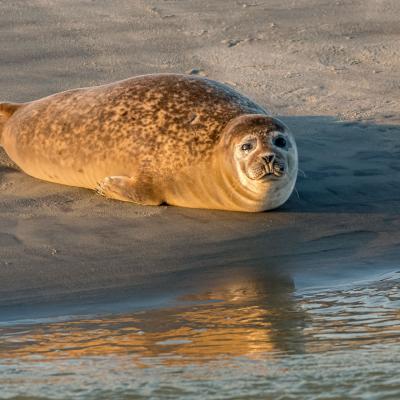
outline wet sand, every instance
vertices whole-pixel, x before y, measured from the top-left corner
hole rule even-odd
[[[64,187],[33,179],[10,168],[3,155],[0,171],[0,318],[4,320],[95,310],[105,303],[123,304],[127,301],[143,306],[164,304],[197,285],[199,273],[205,283],[224,273],[228,276],[233,268],[262,270],[276,276],[282,273],[290,276],[297,288],[327,287],[377,277],[387,272],[399,270],[400,248],[400,126],[399,85],[400,47],[398,18],[400,5],[397,1],[227,1],[129,1],[101,2],[56,0],[1,2],[0,24],[1,30],[0,74],[1,100],[26,101],[67,89],[104,83],[139,74],[157,72],[194,72],[228,83],[268,108],[290,125],[298,143],[301,169],[295,193],[282,209],[260,214],[248,214],[160,207],[142,207],[104,199],[87,190]]]

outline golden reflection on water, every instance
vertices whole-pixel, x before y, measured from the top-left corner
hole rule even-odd
[[[162,309],[62,322],[47,323],[0,328],[0,359],[9,359],[50,361],[56,359],[78,359],[83,357],[129,356],[137,367],[160,363],[166,366],[176,366],[239,357],[250,359],[266,359],[290,353],[325,352],[333,349],[352,348],[370,344],[400,340],[399,296],[396,284],[373,289],[367,287],[345,291],[328,292],[302,297],[295,297],[293,281],[289,278],[277,275],[267,276],[247,273],[238,274],[215,281],[211,287],[199,289],[199,294],[188,295],[179,299],[179,306]]]
[[[262,279],[241,275],[227,280],[224,284],[205,291],[200,294],[187,296],[180,299],[181,304],[188,305],[175,308],[137,312],[132,314],[35,325],[3,329],[0,350],[0,358],[30,358],[46,360],[57,358],[72,358],[113,355],[131,355],[138,363],[140,359],[161,357],[163,364],[180,364],[243,356],[254,359],[267,357],[294,347],[299,351],[302,345],[301,334],[301,323],[305,314],[297,309],[293,296],[294,285],[290,279],[276,276]]]

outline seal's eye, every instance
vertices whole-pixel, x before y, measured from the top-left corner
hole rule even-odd
[[[282,148],[286,147],[287,141],[286,143],[286,139],[280,136],[281,137],[277,137],[274,141],[274,145],[278,147]]]
[[[246,143],[242,145],[241,148],[242,151],[248,151],[252,150],[253,146],[251,143]]]

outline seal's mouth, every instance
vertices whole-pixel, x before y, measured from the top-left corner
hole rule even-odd
[[[284,161],[276,158],[270,162],[265,161],[258,163],[250,168],[249,169],[247,174],[251,180],[259,180],[268,179],[272,177],[281,177],[285,174],[286,166]]]
[[[268,165],[268,166],[270,173],[278,177],[281,177],[285,172],[285,164],[283,160],[276,159],[276,160]]]

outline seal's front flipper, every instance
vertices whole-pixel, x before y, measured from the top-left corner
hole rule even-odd
[[[132,202],[143,205],[160,205],[163,201],[155,193],[150,184],[142,183],[136,179],[124,176],[111,176],[104,179],[97,185],[96,192],[105,197],[118,200]]]

